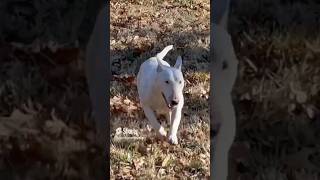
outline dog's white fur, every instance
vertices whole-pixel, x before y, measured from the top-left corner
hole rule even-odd
[[[137,77],[137,85],[140,103],[144,112],[152,127],[163,137],[167,137],[167,133],[163,126],[157,121],[156,113],[165,114],[170,123],[170,129],[168,139],[170,143],[174,144],[178,144],[177,133],[181,118],[181,113],[184,103],[183,91],[184,85],[184,80],[182,72],[181,73],[182,59],[179,55],[173,68],[167,62],[163,60],[164,56],[174,47],[170,44],[154,57],[150,58],[141,64]]]
[[[213,147],[213,163],[211,166],[211,175],[214,180],[227,180],[228,178],[229,151],[233,143],[236,132],[236,118],[232,100],[231,94],[237,75],[238,61],[235,54],[231,38],[227,30],[227,26],[229,3],[228,1],[223,2],[220,0],[221,4],[226,3],[227,8],[218,24],[214,24],[212,28],[214,40],[214,47],[213,51],[214,55],[213,61],[213,77],[211,80],[212,87],[210,98],[211,96],[211,118],[213,118],[213,126],[217,133],[215,137],[211,139]]]
[[[107,139],[104,139],[108,136],[107,133],[107,115],[107,111],[106,106],[109,101],[107,98],[107,75],[107,68],[109,61],[106,55],[105,42],[109,41],[106,37],[106,30],[107,26],[105,24],[107,10],[105,6],[99,13],[96,19],[96,22],[93,30],[87,45],[86,52],[86,73],[89,91],[95,122],[97,133],[96,137],[98,142],[102,147],[106,146]]]
[[[214,124],[217,134],[213,141],[213,150],[214,148],[213,157],[212,174],[214,178],[213,179],[223,180],[227,180],[228,174],[228,155],[235,136],[236,128],[236,119],[234,109],[232,102],[231,92],[237,75],[237,68],[238,62],[234,52],[232,43],[231,38],[224,28],[219,26],[215,26],[213,30],[215,31],[215,41],[214,54],[213,77],[211,81],[213,88],[211,92],[212,102],[211,100],[212,106],[211,110]]]

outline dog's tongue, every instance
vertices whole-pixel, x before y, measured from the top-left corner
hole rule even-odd
[[[165,102],[166,102],[167,105],[170,110],[172,109],[172,105],[169,103],[167,103],[167,101],[163,93],[161,93],[163,97]]]

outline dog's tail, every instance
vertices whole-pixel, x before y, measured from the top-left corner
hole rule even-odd
[[[157,60],[159,61],[163,60],[163,59],[168,52],[173,49],[173,45],[169,45],[165,47],[161,52],[156,55]]]

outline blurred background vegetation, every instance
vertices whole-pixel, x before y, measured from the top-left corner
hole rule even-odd
[[[284,180],[319,179],[320,167],[319,135],[320,121],[319,107],[320,101],[320,78],[319,73],[320,69],[320,37],[319,33],[320,27],[320,2],[313,0],[302,1],[278,0],[242,0],[240,1],[233,1],[230,19],[229,29],[232,35],[236,53],[240,62],[238,80],[234,89],[234,96],[238,117],[237,137],[234,146],[231,151],[233,166],[232,178],[267,180],[271,179]]]
[[[88,39],[95,21],[96,16],[101,7],[102,1],[76,0],[62,0],[52,1],[40,0],[36,1],[20,0],[3,0],[0,4],[0,20],[2,24],[0,28],[1,37],[0,41],[11,42],[19,42],[29,44],[36,40],[46,43],[52,41],[70,46],[74,46],[77,41],[81,44],[85,43]]]
[[[95,145],[94,132],[90,118],[90,107],[84,70],[83,50],[92,32],[96,17],[102,7],[102,1],[77,0],[58,0],[54,1],[38,0],[34,1],[22,0],[2,0],[0,4],[0,107],[0,179],[97,179],[96,175],[101,171],[98,164],[104,163],[102,157],[102,151]]]

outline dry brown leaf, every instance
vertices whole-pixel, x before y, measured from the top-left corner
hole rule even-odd
[[[296,93],[296,98],[297,102],[301,104],[306,103],[306,102],[308,98],[306,93],[302,91],[298,91],[294,92]]]
[[[309,161],[309,158],[310,154],[314,152],[314,150],[310,148],[303,148],[303,149],[296,153],[292,154],[285,158],[284,162],[289,168],[296,169],[307,169],[312,171],[316,171],[320,170],[313,164]]]
[[[37,134],[38,132],[38,130],[34,129],[35,127],[35,122],[34,118],[32,114],[28,114],[24,113],[18,109],[15,109],[11,114],[9,117],[0,117],[0,120],[1,128],[3,131],[1,134],[8,137],[8,136],[17,135],[17,133],[23,135],[33,134]]]
[[[144,156],[148,154],[148,150],[147,146],[143,145],[145,144],[140,144],[138,147],[138,152],[142,155]]]
[[[162,162],[161,166],[164,167],[166,167],[170,159],[171,159],[170,154],[168,154],[164,159]]]
[[[290,103],[292,104],[289,104],[288,108],[288,112],[291,113],[296,109],[296,104]]]
[[[115,96],[110,99],[111,112],[116,114],[123,113],[127,114],[130,117],[134,117],[135,115],[136,110],[138,110],[138,103],[131,101],[130,99],[117,96]]]
[[[57,137],[62,133],[62,131],[66,130],[67,129],[67,125],[62,121],[60,120],[56,120],[50,121],[52,120],[47,120],[45,123],[45,125],[44,130],[48,132],[48,133]]]
[[[68,153],[80,151],[85,151],[87,148],[87,144],[83,141],[78,140],[71,137],[65,137],[61,140],[59,140],[57,144],[58,152],[63,153]]]
[[[316,116],[315,115],[314,107],[310,105],[309,105],[305,107],[306,112],[309,118],[312,119]]]
[[[135,168],[135,170],[139,170],[142,166],[143,168],[144,162],[144,158],[141,158],[137,159],[133,159],[133,163]]]
[[[159,178],[164,175],[166,171],[165,170],[164,168],[160,168],[158,171],[157,176]]]
[[[118,81],[126,84],[127,85],[135,85],[136,82],[135,81],[136,79],[134,75],[131,75],[125,74],[123,75],[113,75],[113,79],[114,81]]]

